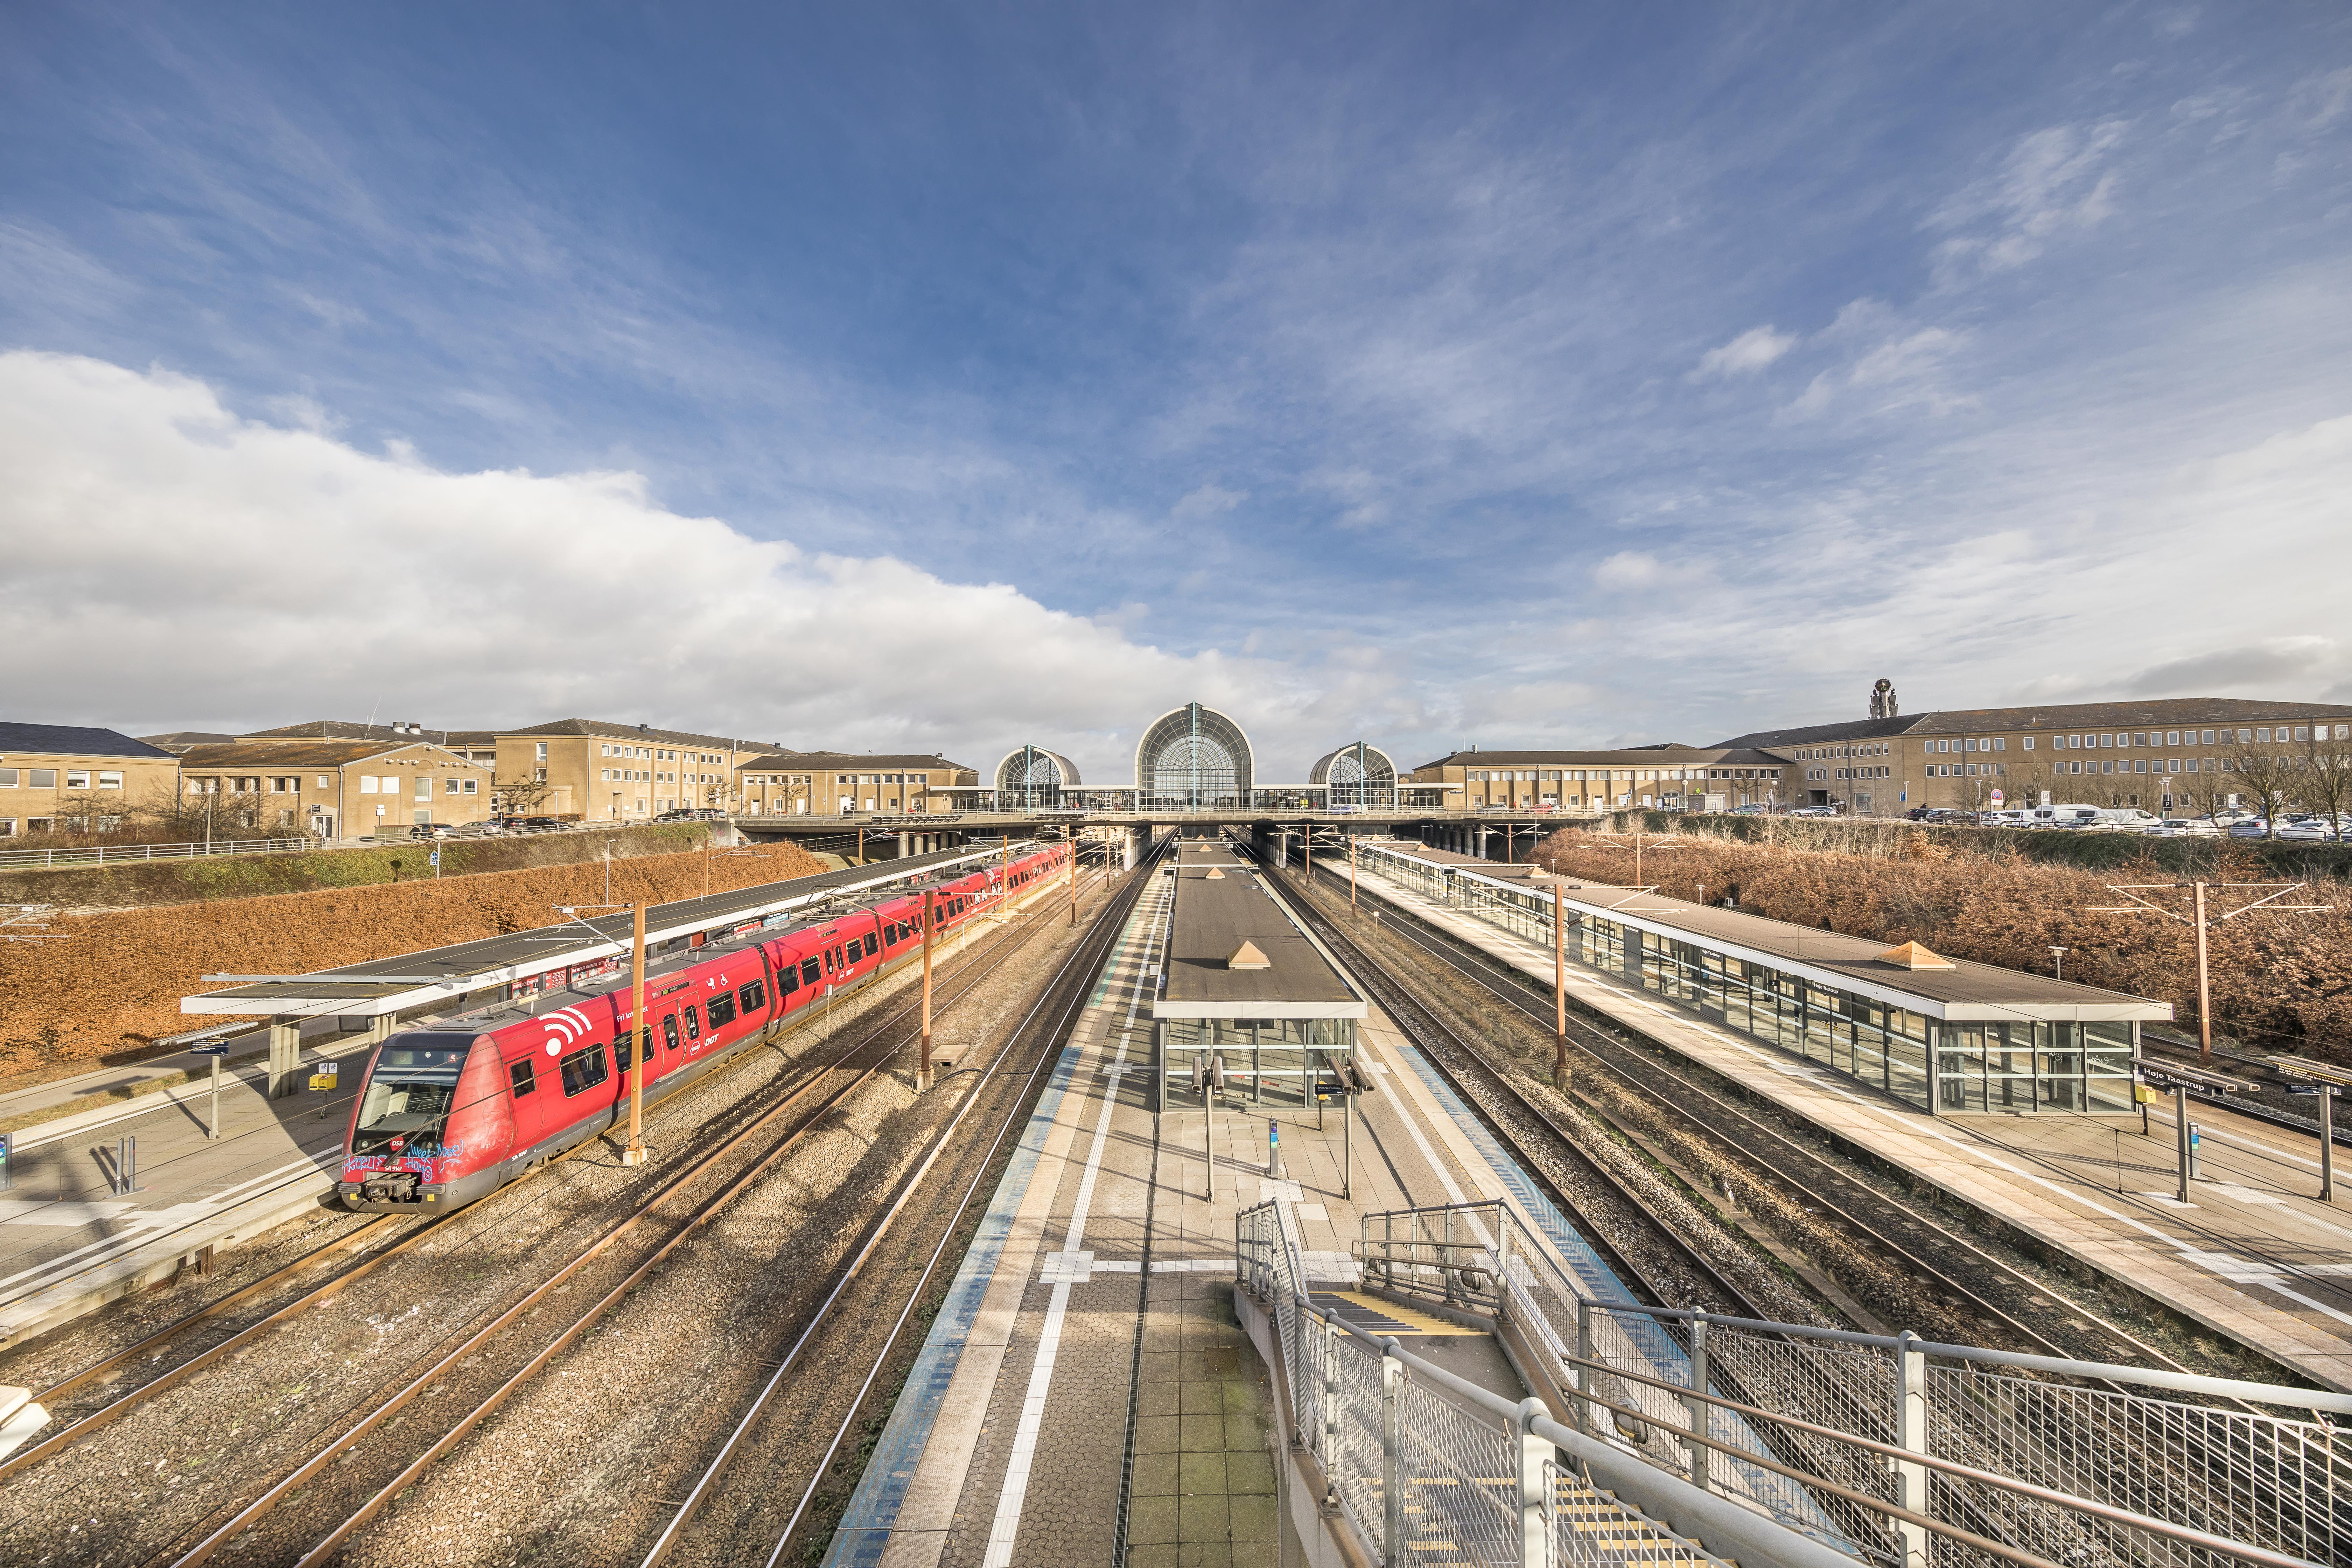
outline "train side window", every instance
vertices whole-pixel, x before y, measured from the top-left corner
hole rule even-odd
[[[519,1099],[530,1094],[535,1090],[535,1064],[531,1058],[527,1057],[510,1064],[510,1079],[513,1097]]]
[[[600,1044],[562,1058],[560,1065],[560,1074],[566,1097],[574,1096],[606,1081],[608,1070],[604,1047]]]
[[[677,1049],[679,1044],[678,1024],[677,1015],[671,1015],[663,1019],[663,1030],[667,1047],[671,1049]]]
[[[709,1026],[714,1032],[733,1021],[735,1015],[735,999],[730,993],[721,992],[710,995],[707,1003]]]
[[[801,968],[801,975],[803,982],[811,985],[816,984],[821,977],[821,967],[818,959],[812,957],[803,962]]]
[[[700,1017],[696,1005],[689,1003],[681,1009],[687,1037],[689,1041],[698,1039],[701,1034]],[[673,1038],[670,1043],[674,1047],[677,1042]]]
[[[748,1016],[756,1015],[765,1007],[764,980],[753,979],[739,988],[738,996],[743,1013]]]
[[[876,934],[869,932],[863,939],[863,950],[866,956],[873,956],[878,952],[878,940]]]
[[[613,1041],[617,1070],[625,1073],[630,1070],[634,1062],[632,1036],[627,1031],[624,1031]],[[650,1064],[651,1055],[648,1050],[647,1059]]]

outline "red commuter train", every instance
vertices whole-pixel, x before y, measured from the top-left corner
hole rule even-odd
[[[630,985],[625,972],[614,981],[492,1009],[475,1025],[464,1017],[391,1036],[371,1058],[349,1124],[339,1197],[348,1210],[383,1213],[446,1212],[478,1200],[626,1116],[632,1056]],[[646,1103],[649,1107],[744,1049],[792,1026],[814,1005],[920,952],[922,898],[918,891],[811,925],[775,931],[749,925],[668,960],[648,962]],[[1066,845],[1049,847],[934,887],[935,931],[952,931],[994,903],[1067,868]]]

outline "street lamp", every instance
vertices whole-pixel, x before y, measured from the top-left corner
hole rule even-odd
[[[2065,947],[2053,945],[2049,949],[2053,954],[2053,978],[2063,979],[2063,959],[2064,952],[2069,950]]]

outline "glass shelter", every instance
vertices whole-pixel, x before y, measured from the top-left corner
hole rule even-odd
[[[1550,947],[1555,908],[1564,912],[1566,957],[1710,1021],[1819,1064],[1931,1113],[2128,1112],[2133,1073],[2141,1023],[2171,1019],[2171,1005],[2029,973],[1772,920],[1638,889],[1534,875],[1491,875],[1479,862],[1412,844],[1360,844],[1362,868]]]

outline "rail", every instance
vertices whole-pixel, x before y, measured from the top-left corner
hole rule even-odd
[[[1357,1248],[1367,1289],[1517,1327],[1523,1371],[1566,1394],[1590,1439],[1872,1564],[1979,1563],[2279,1564],[2352,1561],[2352,1511],[2341,1483],[2352,1473],[2352,1394],[1717,1315],[1585,1297],[1505,1205],[1492,1203],[1366,1215]]]

